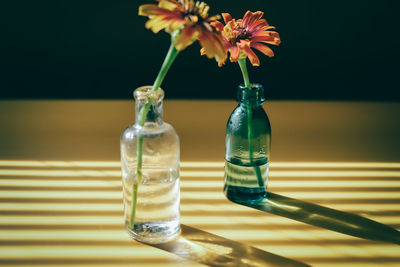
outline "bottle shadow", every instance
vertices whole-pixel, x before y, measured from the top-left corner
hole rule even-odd
[[[277,215],[285,217],[319,227],[349,235],[366,239],[371,240],[389,242],[397,244],[400,244],[400,232],[391,227],[355,214],[340,211],[315,204],[287,197],[274,193],[268,192],[266,197],[260,202],[255,204],[235,203]]]
[[[210,266],[217,267],[233,267],[242,266],[246,267],[265,266],[310,266],[304,263],[267,252],[257,248],[253,247],[225,238],[185,225],[181,225],[181,232],[180,236],[173,240],[165,243],[157,244],[149,244],[149,245],[172,253],[184,259],[193,261]]]

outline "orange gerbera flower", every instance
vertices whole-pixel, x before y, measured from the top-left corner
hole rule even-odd
[[[265,44],[279,45],[281,41],[278,33],[270,30],[275,28],[274,26],[270,26],[265,19],[261,19],[264,13],[260,11],[254,12],[247,11],[243,18],[238,20],[232,19],[231,15],[227,13],[223,13],[222,15],[226,25],[224,26],[220,21],[213,22],[212,25],[220,30],[222,34],[226,50],[230,51],[230,62],[237,62],[239,58],[248,57],[253,66],[260,66],[260,60],[251,48],[257,49],[269,57],[273,57],[274,55],[273,51]],[[219,61],[219,66],[223,65],[225,61]],[[201,49],[202,54],[206,53],[206,49]]]
[[[180,29],[180,31],[173,39],[174,45],[178,51],[181,51],[198,39],[202,47],[207,51],[206,55],[210,58],[214,58],[218,61],[225,60],[227,56],[224,43],[221,34],[218,29],[212,26],[212,22],[216,22],[220,17],[219,15],[208,17],[209,6],[203,2],[191,0],[156,0],[159,5],[151,4],[144,4],[139,7],[139,15],[150,17],[146,24],[146,28],[150,29],[157,34],[160,30],[164,29],[171,34]]]

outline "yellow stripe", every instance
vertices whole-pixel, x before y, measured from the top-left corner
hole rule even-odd
[[[96,231],[74,230],[75,231],[34,230],[0,230],[1,239],[16,240],[56,240],[60,239],[67,240],[104,240],[106,241],[129,240],[128,235],[122,227],[120,231],[112,230],[112,231],[104,229],[100,236]],[[282,236],[283,232],[289,236],[300,238],[303,240],[311,240],[316,238],[321,239],[334,239],[340,241],[345,241],[355,239],[353,237],[330,231],[327,231],[323,229],[319,230],[313,230],[309,229],[305,232],[303,229],[297,230],[280,230],[268,231],[268,227],[267,227],[260,238],[259,230],[255,231],[237,231],[229,230],[229,233],[236,236],[241,239],[245,238],[249,240],[265,240],[265,243],[282,240]],[[248,232],[247,237],[243,236]]]
[[[400,171],[270,171],[269,174],[270,177],[400,177]],[[205,172],[195,171],[181,171],[181,177],[224,177],[224,171],[215,171],[211,172],[209,171]]]
[[[271,162],[270,165],[271,167],[280,168],[369,168],[367,169],[374,168],[400,168],[400,162]]]
[[[75,171],[64,170],[60,171],[60,170],[55,171],[51,170],[28,170],[8,169],[0,169],[0,175],[17,176],[84,176],[107,177],[107,176],[114,177],[121,177],[121,172],[119,171],[106,171],[86,170],[73,170]]]
[[[77,225],[86,224],[90,225],[98,224],[102,225],[107,224],[119,224],[123,225],[123,217],[119,216],[111,216],[107,217],[95,216],[40,216],[33,216],[25,215],[23,216],[2,216],[0,221],[0,225],[29,225],[33,224],[42,225],[52,225],[56,224],[69,225]]]
[[[400,177],[400,171],[271,171],[270,174],[271,177]]]
[[[186,168],[191,168],[196,167],[196,168],[200,167],[209,168],[224,168],[224,162],[201,162],[195,161],[197,162],[181,162],[180,165],[181,167]]]
[[[280,181],[277,179],[268,181],[268,186],[280,187],[291,188],[291,187],[298,188],[322,188],[327,187],[331,188],[340,187],[347,187],[350,191],[352,187],[373,188],[377,188],[378,191],[380,187],[397,187],[400,191],[400,179],[397,181],[386,181],[372,180],[362,181],[342,180],[338,181],[333,179],[331,180],[317,181],[319,182],[305,180],[287,181]],[[400,198],[400,193],[399,196]]]
[[[13,179],[0,179],[0,186],[30,187],[61,187],[59,188],[68,187],[75,187],[78,189],[81,187],[95,187],[108,188],[111,186],[118,186],[122,188],[122,180],[113,181],[115,180],[108,181],[100,180],[58,180],[60,179],[52,180],[37,180],[17,179],[19,180]]]
[[[286,196],[291,197],[298,199],[343,199],[357,199],[361,198],[374,199],[400,199],[400,192],[291,192],[286,194]],[[187,192],[181,191],[181,199],[217,199],[226,198],[222,192]]]
[[[14,216],[1,216],[0,225],[38,225],[42,226],[47,225],[97,225],[119,225],[123,227],[124,220],[123,216],[68,216],[32,216],[34,215]],[[294,228],[299,225],[302,225],[303,223],[288,219],[283,217],[269,216],[257,216],[257,211],[254,211],[254,215],[244,216],[237,214],[238,215],[228,217],[224,215],[218,216],[213,216],[211,221],[209,217],[202,217],[200,212],[198,216],[192,216],[184,215],[181,217],[182,223],[192,225],[213,226],[218,224],[221,225],[238,225],[238,224],[250,226],[265,226],[265,230],[268,231],[268,227],[285,225],[286,226],[290,225]],[[374,220],[378,221],[385,224],[398,224],[399,222],[397,216],[374,216]],[[319,229],[323,231],[327,230]]]
[[[83,191],[68,191],[64,192],[50,191],[46,192],[42,191],[16,191],[8,190],[6,191],[0,191],[0,199],[7,198],[42,198],[49,199],[50,202],[52,198],[53,199],[94,199],[92,198],[101,199],[121,199],[122,203],[122,189],[120,193],[119,191],[113,192],[104,192],[100,191],[96,192],[91,191],[87,192]]]
[[[74,262],[73,264],[67,265],[64,263],[57,264],[59,263],[49,264],[50,263],[42,264],[35,264],[29,261],[29,265],[24,264],[18,265],[20,264],[15,264],[9,265],[15,267],[24,267],[29,266],[29,267],[58,266],[62,266],[85,267],[91,266],[102,267],[133,267],[132,263],[134,260],[130,261],[122,262],[118,259],[114,259],[116,260],[108,264],[99,264],[96,260],[95,265],[90,263],[84,264],[77,264]],[[140,267],[179,267],[188,266],[186,261],[176,256],[165,257],[165,258],[162,262],[158,263],[152,262],[140,262]],[[204,265],[190,261],[190,267],[204,267]],[[368,265],[364,265],[360,267],[369,267]],[[398,267],[397,265],[393,267]]]
[[[269,166],[276,168],[369,168],[400,168],[400,162],[271,162]],[[101,168],[105,167],[120,168],[122,164],[118,161],[57,161],[45,160],[41,161],[23,160],[0,160],[0,166],[5,167],[97,167]],[[186,168],[197,167],[220,168],[224,166],[224,161],[211,161],[213,162],[201,161],[183,161],[180,166]]]
[[[205,265],[197,263],[193,260],[188,261],[182,261],[182,263],[172,261],[170,262],[166,261],[162,263],[158,264],[154,263],[149,263],[141,262],[139,267],[170,267],[168,266],[177,267],[189,266],[192,267],[204,267]],[[302,261],[312,266],[325,267],[332,267],[332,263],[327,263],[322,257],[322,261],[318,258],[313,258],[313,259],[297,257],[296,259],[300,260],[307,259]],[[95,267],[132,267],[132,263],[121,263],[116,260],[115,262],[108,264],[98,264],[96,263]],[[351,263],[351,267],[377,267],[378,265],[372,261],[369,263],[361,261],[360,263],[354,262],[354,258]],[[339,262],[335,262],[334,267],[348,267],[349,265],[347,262],[343,263]],[[399,263],[391,263],[385,262],[384,265],[386,267],[399,267]],[[87,267],[91,265],[85,264],[85,265],[73,263],[73,267]],[[43,265],[29,264],[29,267],[43,267]],[[24,267],[27,265],[14,265],[13,266]],[[242,261],[246,261],[243,258]],[[264,263],[262,264],[268,264]],[[263,266],[269,266],[265,265]]]
[[[177,256],[175,256],[171,253],[165,252],[165,255],[169,254],[170,256],[166,256],[163,260],[158,263],[154,262],[149,262],[141,261],[138,263],[133,260],[123,260],[122,263],[120,258],[116,258],[116,259],[107,264],[108,263],[99,264],[98,261],[95,261],[95,265],[92,263],[82,264],[73,263],[68,265],[64,263],[57,264],[34,265],[36,264],[29,263],[29,267],[58,266],[62,266],[85,267],[91,266],[102,267],[126,267],[139,266],[140,263],[140,267],[183,267],[187,266],[194,267],[204,267],[204,264],[197,263],[191,260],[186,260]],[[12,267],[26,267],[26,264],[21,265],[17,265],[13,264]],[[368,266],[361,266],[364,267],[370,267]],[[377,266],[372,266],[375,267]],[[390,267],[392,266],[387,266]],[[399,266],[394,266],[397,267]]]
[[[50,259],[56,259],[59,257],[71,259],[75,258],[94,259],[100,258],[105,259],[120,257],[126,259],[139,260],[147,259],[160,260],[173,255],[162,250],[156,249],[151,249],[145,245],[141,247],[133,247],[129,245],[95,246],[84,246],[84,248],[72,245],[65,245],[61,247],[46,245],[19,245],[17,246],[11,246],[3,247],[0,251],[0,257],[9,258],[17,258],[21,259],[21,251],[23,251],[23,257],[31,259],[45,258]],[[326,257],[333,258],[342,258],[343,256],[352,257],[360,257],[373,259],[377,257],[398,257],[398,247],[393,245],[359,245],[355,246],[342,244],[321,246],[317,245],[296,245],[295,239],[292,245],[276,246],[275,249],[272,245],[266,246],[271,248],[266,251],[287,257],[291,257],[295,256],[299,257],[316,258]],[[246,238],[238,233],[230,235],[230,239],[237,240],[259,240],[268,238],[268,235],[259,236],[254,239],[250,237]],[[197,249],[205,249],[208,244],[200,243],[202,246],[197,245]],[[288,237],[282,234],[281,240]],[[218,251],[211,251],[211,253],[218,253]],[[365,253],[369,251],[374,253]],[[206,250],[204,255],[207,255]]]
[[[400,171],[271,171],[269,174],[270,177],[400,177]],[[110,171],[102,170],[104,171],[94,170],[76,170],[72,171],[68,170],[59,170],[55,171],[51,170],[29,170],[7,169],[0,169],[0,175],[17,176],[80,176],[109,177],[121,177],[121,171]],[[180,173],[181,177],[224,177],[224,171],[181,171]]]
[[[48,211],[121,211],[122,213],[123,208],[122,199],[120,204],[93,204],[71,203],[67,204],[49,203],[38,203],[40,204],[32,203],[11,203],[9,204],[4,202],[0,203],[0,211],[39,211],[43,210]]]
[[[121,167],[121,163],[118,161],[55,161],[47,160],[41,161],[19,160],[21,161],[15,160],[0,160],[0,166],[5,167],[100,167],[98,168],[104,167],[108,167],[106,168],[113,167]]]
[[[2,247],[0,251],[0,257],[9,258],[16,258],[21,259],[21,255],[23,258],[35,259],[40,258],[56,259],[59,257],[72,259],[75,258],[82,258],[89,259],[94,257],[109,258],[119,257],[130,258],[134,260],[145,259],[158,259],[162,260],[167,254],[161,250],[151,249],[147,246],[132,247],[128,245],[124,246],[118,246],[114,245],[110,246],[105,245],[104,247],[98,246],[85,246],[83,250],[82,247],[68,245],[64,245],[61,247],[37,245],[20,245],[16,246],[12,246]],[[20,254],[23,250],[23,255]]]
[[[275,179],[268,182],[268,186],[287,188],[320,188],[327,187],[331,188],[340,187],[347,187],[350,191],[352,187],[361,188],[375,188],[378,190],[382,187],[398,188],[400,191],[400,181],[390,181],[368,180],[364,181],[354,180],[349,180],[341,181],[331,180],[317,181],[319,182],[304,180],[286,181],[282,181]],[[0,179],[0,186],[42,187],[54,187],[58,188],[69,187],[75,187],[79,190],[79,187],[95,187],[108,188],[111,186],[118,186],[122,188],[122,180],[113,181],[115,180],[108,181],[100,180],[37,180],[17,179],[19,180],[11,179]],[[182,179],[180,183],[181,188],[213,188],[217,189],[222,187],[224,183],[223,179],[211,181],[200,181],[188,180]]]
[[[399,212],[399,203],[390,203],[378,204],[372,203],[364,204],[342,203],[324,203],[323,206],[331,208],[340,210],[345,212],[362,211],[366,213],[371,212]],[[181,211],[197,211],[206,213],[208,211],[222,211],[226,212],[249,211],[249,208],[244,206],[232,203],[227,201],[227,204],[211,204],[207,205],[201,204],[185,204],[182,201],[181,207]]]
[[[4,239],[23,240],[53,240],[62,239],[71,240],[78,239],[85,240],[83,239],[92,240],[130,240],[130,238],[126,232],[121,228],[123,230],[109,230],[103,229],[101,235],[96,231],[79,230],[69,231],[40,230],[25,230],[21,229],[15,230],[0,230],[0,240]],[[132,245],[140,246],[140,243],[133,242]]]
[[[61,199],[66,198],[70,199],[75,198],[119,199],[122,199],[122,191],[109,192],[97,191],[69,191],[63,192],[51,191],[47,192],[41,191],[16,191],[8,190],[6,191],[0,191],[1,193],[0,197],[5,198],[18,197],[29,197],[48,198]],[[400,192],[349,192],[288,192],[284,195],[299,199],[358,199],[362,198],[365,199],[400,199]],[[221,192],[189,192],[181,191],[181,200],[190,199],[196,199],[215,200],[226,199],[221,189]]]
[[[296,247],[295,240],[303,241],[322,240],[326,241],[326,246],[333,247],[338,246],[338,244],[333,245],[329,245],[329,241],[333,240],[337,242],[344,242],[358,239],[358,238],[331,231],[323,230],[325,229],[317,230],[286,230],[278,231],[280,230],[268,231],[267,229],[261,233],[259,230],[238,231],[226,230],[219,230],[213,231],[217,235],[222,236],[237,241],[249,240],[254,241],[265,241],[256,243],[260,245],[267,245],[285,247]],[[140,251],[145,245],[134,241],[130,238],[124,229],[117,231],[103,230],[101,235],[95,231],[85,231],[81,230],[67,231],[32,230],[0,230],[1,239],[19,241],[44,240],[55,241],[59,240],[68,241],[82,241],[86,240],[91,241],[125,241],[129,242],[127,245]],[[356,245],[364,248],[386,248],[397,247],[387,243],[370,243],[366,242],[365,244],[358,244]],[[280,244],[273,244],[274,240]],[[314,253],[308,250],[309,255]],[[28,247],[35,247],[34,244]],[[306,246],[315,246],[302,244]],[[344,243],[339,246],[345,246]],[[114,244],[111,248],[115,248]]]
[[[0,202],[0,211],[100,211],[104,212],[113,211],[123,211],[122,199],[120,204],[106,204],[102,203],[98,204],[76,203],[61,204],[57,203],[8,203]],[[341,204],[326,204],[323,206],[341,210],[347,212],[351,212],[355,210],[360,211],[364,211],[365,213],[378,211],[381,212],[399,212],[399,203],[371,204],[356,204],[348,203],[344,204],[340,203]],[[249,208],[240,205],[234,204],[226,200],[226,204],[216,205],[210,204],[207,206],[192,204],[184,204],[184,200],[181,204],[181,211],[198,211],[200,216],[202,216],[201,212],[214,211],[235,211],[236,209],[249,210]]]
[[[69,245],[60,247],[56,246],[43,246],[21,245],[20,246],[6,247],[1,249],[0,258],[29,259],[33,260],[40,259],[57,260],[58,258],[67,259],[82,259],[91,260],[97,262],[99,258],[104,259],[112,259],[116,261],[118,265],[118,259],[131,260],[131,266],[143,266],[141,263],[147,259],[153,264],[147,266],[163,266],[169,262],[173,262],[176,266],[192,266],[192,262],[186,262],[172,253],[163,250],[148,247],[132,249],[130,245],[122,246],[93,246],[77,247]],[[275,247],[271,245],[267,246],[261,246],[257,244],[262,250],[289,258],[302,259],[307,259],[307,263],[320,260],[329,259],[340,259],[344,258],[350,260],[353,267],[353,262],[365,262],[365,260],[358,260],[357,256],[375,263],[375,266],[386,266],[387,260],[383,259],[382,264],[379,264],[379,258],[388,257],[395,257],[389,263],[399,262],[397,257],[398,252],[397,247],[388,245],[376,247],[369,245],[365,246],[335,245],[328,245],[324,246],[316,245],[297,245],[295,240],[292,245],[279,246]],[[195,243],[182,247],[189,249],[188,254],[193,255],[196,259],[200,254],[204,257],[211,257],[218,255],[225,256],[230,254],[225,251],[231,249],[229,245],[212,249],[208,248],[213,244]],[[247,258],[243,258],[244,262],[253,263],[254,266],[268,266],[268,254],[264,255],[260,254]],[[222,263],[217,259],[213,260],[212,258],[208,262]],[[335,263],[332,263],[328,266],[339,266]],[[257,257],[267,257],[263,260]],[[23,257],[21,257],[21,251],[23,251]],[[245,245],[242,249],[246,249]],[[185,263],[181,265],[180,262]]]
[[[392,262],[383,261],[379,264],[376,260],[372,260],[368,262],[366,262],[362,260],[358,262],[356,261],[358,260],[353,258],[351,261],[351,267],[379,267],[383,266],[388,267],[399,267],[399,262],[396,263],[396,260]],[[350,261],[338,262],[333,263],[325,260],[322,256],[321,258],[307,259],[306,263],[312,266],[325,267],[333,267],[331,266],[340,267],[348,267]],[[73,267],[81,267],[79,266],[73,265],[75,266]],[[303,258],[296,258],[300,260]],[[346,258],[346,255],[342,256]],[[101,267],[103,266],[98,266]]]
[[[326,245],[322,246],[314,245],[316,246],[309,246],[302,244],[296,246],[296,240],[293,240],[293,246],[277,246],[276,248],[272,248],[272,246],[264,246],[260,245],[260,248],[264,248],[268,251],[278,254],[293,257],[300,258],[304,257],[308,258],[323,259],[323,257],[334,258],[341,258],[345,257],[349,259],[346,266],[353,266],[353,262],[357,261],[357,257],[370,259],[375,262],[377,257],[393,257],[398,258],[399,251],[398,246],[389,244],[381,245],[375,243],[371,245],[367,243],[363,244],[351,245],[346,244],[330,245],[328,240]],[[386,266],[385,260],[384,263],[375,265],[376,266]],[[331,263],[330,266],[336,266],[336,263]],[[398,259],[393,262],[400,262]]]

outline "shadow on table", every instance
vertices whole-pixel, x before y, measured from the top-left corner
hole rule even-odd
[[[176,239],[167,243],[157,244],[151,244],[151,246],[170,252],[185,259],[193,261],[210,266],[218,266],[223,267],[230,266],[234,267],[241,266],[309,266],[309,265],[264,251],[241,243],[218,236],[192,227],[185,225],[181,225],[182,231],[180,236]]]
[[[256,209],[292,219],[316,226],[353,236],[371,240],[390,242],[397,244],[400,244],[400,232],[388,226],[366,218],[353,214],[340,211],[303,201],[268,192],[266,198],[264,198],[262,202],[255,204],[250,204],[236,203]]]

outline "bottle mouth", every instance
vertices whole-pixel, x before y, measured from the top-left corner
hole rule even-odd
[[[252,83],[250,89],[247,88],[244,84],[240,84],[238,90],[238,96],[237,94],[238,101],[248,101],[252,102],[254,101],[262,103],[265,101],[264,90],[262,84]]]
[[[135,88],[133,95],[134,95],[134,99],[140,101],[142,100],[153,99],[157,102],[163,100],[165,94],[163,89],[161,88],[155,91],[152,91],[152,86],[142,86],[136,89]]]

